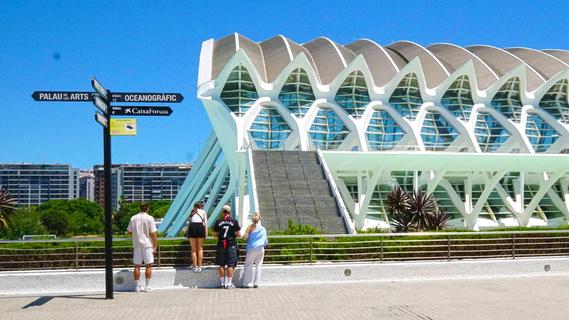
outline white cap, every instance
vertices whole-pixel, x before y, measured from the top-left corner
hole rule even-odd
[[[227,205],[224,205],[222,208],[222,212],[231,212],[231,206]]]

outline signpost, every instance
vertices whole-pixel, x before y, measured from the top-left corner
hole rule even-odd
[[[35,91],[32,93],[32,97],[35,101],[46,102],[93,102],[97,93],[103,98],[111,102],[122,103],[131,103],[135,102],[139,103],[181,103],[185,98],[179,93],[155,93],[133,92],[113,92],[109,94],[110,98],[110,101],[108,99],[107,93],[101,94],[97,89],[104,91],[104,89],[99,82],[94,82],[93,88],[97,91],[95,92],[73,91]]]
[[[106,127],[109,125],[106,117],[100,113],[99,112],[95,112],[95,119],[101,126]]]
[[[127,93],[116,92],[111,95],[112,102],[126,102],[133,103],[131,102],[150,103],[180,103],[184,99],[182,95],[178,93],[135,93]]]
[[[93,101],[94,92],[84,92],[62,91],[36,91],[32,93],[32,97],[35,101],[46,102],[89,102]]]
[[[106,298],[113,299],[113,261],[112,238],[112,211],[111,174],[111,127],[122,126],[120,130],[115,128],[120,135],[136,135],[136,119],[117,119],[118,121],[111,121],[111,115],[124,116],[168,116],[173,113],[172,108],[165,106],[158,107],[146,106],[111,106],[111,103],[137,102],[152,103],[179,103],[184,99],[182,95],[178,93],[115,93],[105,88],[94,76],[91,80],[91,85],[95,92],[73,91],[34,91],[32,97],[35,101],[44,102],[92,102],[100,112],[95,112],[95,119],[103,128],[104,174],[105,251],[105,276]]]
[[[94,105],[105,113],[104,114],[96,113],[97,122],[102,123],[103,131],[104,165],[104,219],[105,257],[105,277],[106,299],[113,299],[114,292],[113,287],[113,262],[112,235],[112,202],[111,181],[112,177],[111,168],[111,131],[110,133],[111,114],[109,110],[111,106],[108,100],[109,93],[94,76],[91,81],[91,85],[99,95],[95,96]]]
[[[163,107],[141,106],[112,106],[112,115],[139,116],[168,116],[172,114],[173,110],[169,107]]]
[[[100,96],[96,95],[95,95],[93,103],[99,110],[103,112],[103,114],[107,114],[108,112],[108,107],[106,102]]]

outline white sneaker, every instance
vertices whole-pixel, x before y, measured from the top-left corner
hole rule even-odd
[[[149,292],[153,290],[151,286],[145,286],[144,291],[145,292]]]
[[[233,289],[237,287],[232,283],[228,285],[227,284],[226,289]]]
[[[198,269],[199,271],[199,267],[194,266],[193,265],[192,270],[194,273],[199,272]]]
[[[135,286],[134,292],[140,292],[141,291],[141,287],[139,286]]]
[[[197,272],[200,273],[203,271],[203,267],[199,266],[201,267],[197,267]]]

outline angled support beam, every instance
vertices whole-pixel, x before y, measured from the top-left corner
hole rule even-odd
[[[544,176],[544,181],[540,185],[538,190],[528,205],[518,219],[520,220],[520,226],[528,226],[530,218],[536,208],[539,204],[539,203],[547,192],[565,173],[564,171],[559,171],[546,178]]]
[[[444,169],[439,171],[431,171],[429,174],[429,178],[428,182],[427,191],[426,193],[429,194],[433,193],[440,182],[444,177],[448,170],[448,167]]]
[[[469,229],[474,229],[475,227],[476,221],[482,208],[490,195],[495,186],[498,184],[501,179],[509,170],[502,170],[495,173],[487,182],[481,195],[474,206],[473,210],[465,216],[466,227]]]

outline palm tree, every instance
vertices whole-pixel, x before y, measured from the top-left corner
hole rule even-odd
[[[428,217],[428,223],[429,225],[428,230],[431,231],[435,231],[442,230],[446,229],[448,222],[450,219],[450,215],[445,212],[441,209],[439,209],[434,212]]]
[[[419,190],[410,196],[408,209],[409,213],[412,217],[412,222],[415,227],[420,231],[424,231],[429,230],[429,220],[430,218],[436,210],[436,204],[431,194],[426,194]]]
[[[2,187],[0,190],[0,228],[7,228],[8,224],[8,216],[15,208],[16,203],[16,199],[12,197],[6,188]]]
[[[386,201],[387,209],[391,215],[391,222],[396,232],[407,232],[411,231],[413,224],[411,217],[408,213],[409,201],[409,194],[401,188],[402,187],[397,186],[390,191],[387,196]]]
[[[409,202],[409,194],[400,187],[396,186],[387,194],[386,203],[388,210],[391,214],[403,213],[408,210]]]

